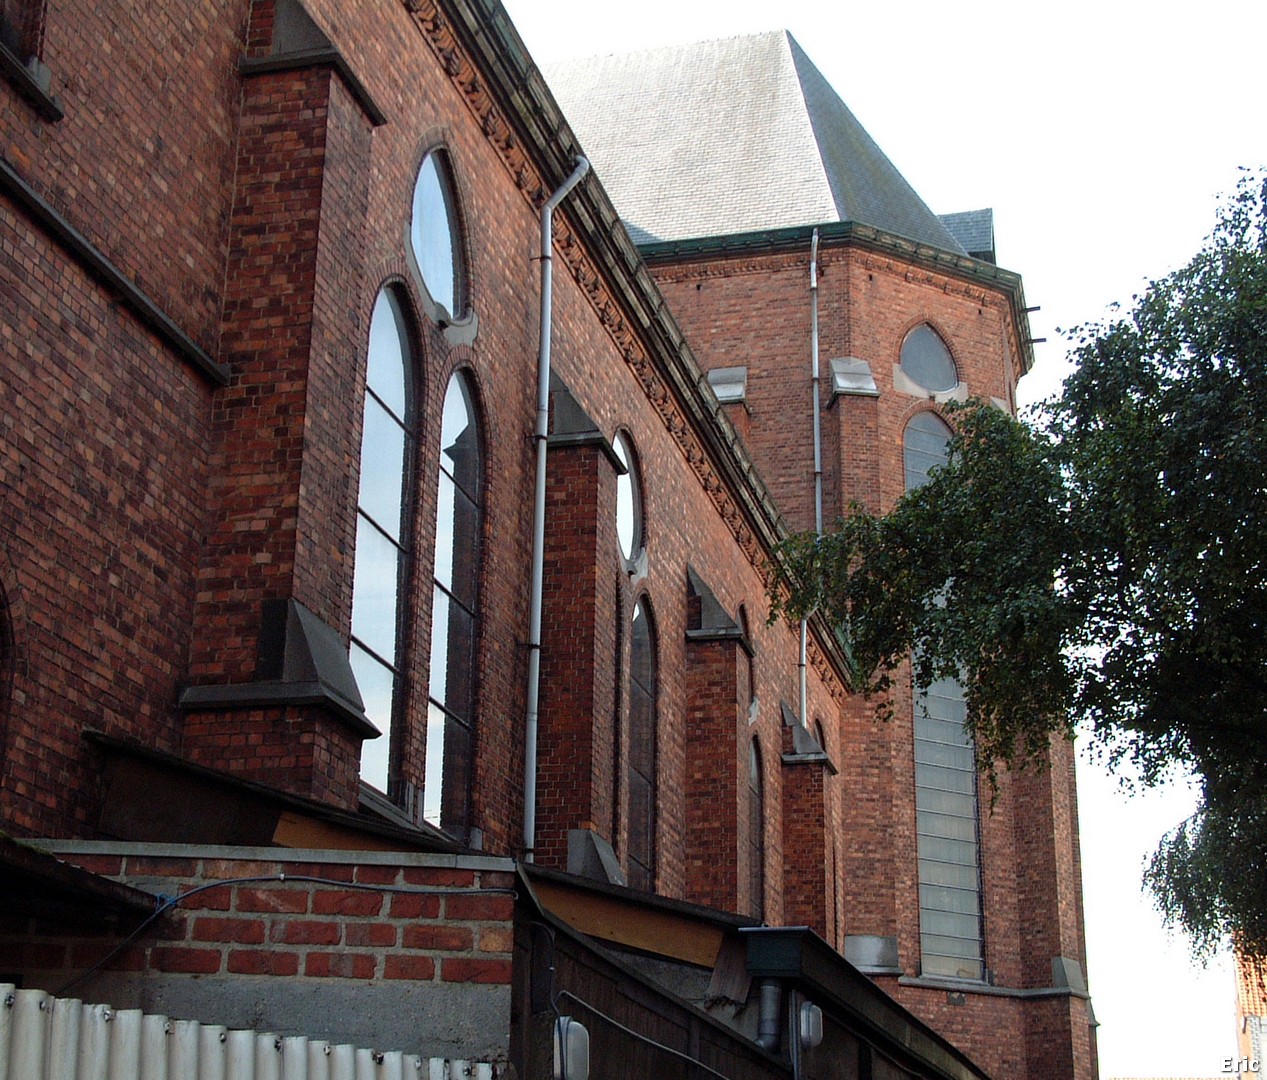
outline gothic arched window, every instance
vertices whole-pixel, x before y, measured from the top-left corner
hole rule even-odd
[[[963,686],[955,679],[941,679],[917,693],[914,709],[915,797],[917,823],[919,897],[922,975],[975,979],[984,978],[984,951],[977,773],[974,744],[964,727],[965,711]],[[907,490],[926,484],[931,469],[946,462],[950,429],[932,412],[919,412],[908,423],[904,442]]]
[[[621,553],[629,566],[636,562],[644,546],[644,525],[642,511],[641,484],[636,455],[628,436],[622,431],[617,434],[612,444],[614,452],[626,470],[617,476],[617,534]]]
[[[959,381],[955,365],[948,348],[942,338],[926,323],[914,328],[908,333],[901,346],[900,365],[903,373],[916,383],[934,394],[955,389]]]
[[[475,653],[478,624],[478,585],[484,491],[482,440],[470,376],[460,369],[449,381],[443,407],[437,509],[424,794],[424,819],[454,833],[463,833],[467,825],[474,733],[476,672]]]
[[[414,190],[410,232],[412,252],[420,275],[431,300],[443,309],[449,320],[460,320],[465,313],[466,301],[465,293],[466,277],[462,254],[452,171],[445,151],[436,149],[427,154],[420,167]]]
[[[386,737],[364,743],[360,771],[366,781],[387,792],[390,768],[391,737],[402,678],[401,633],[411,518],[413,438],[413,361],[409,331],[401,301],[390,287],[379,292],[371,319],[363,416],[352,607],[350,658],[368,717]]]

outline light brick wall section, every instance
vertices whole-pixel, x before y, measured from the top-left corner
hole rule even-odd
[[[53,843],[43,845],[63,860],[152,893],[173,897],[197,889],[105,965],[111,971],[361,980],[375,979],[510,985],[515,875],[509,859],[394,853],[165,846],[100,842]],[[12,945],[22,965],[78,973],[103,959],[118,938],[69,939],[34,927],[18,933]]]

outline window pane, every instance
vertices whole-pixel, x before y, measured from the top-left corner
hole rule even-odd
[[[462,314],[458,302],[459,280],[455,249],[455,237],[452,193],[446,167],[438,152],[431,152],[421,166],[415,186],[411,227],[411,237],[414,256],[425,285],[433,300],[444,307],[451,316],[458,317]]]
[[[917,814],[920,833],[926,836],[961,840],[975,844],[976,838],[975,823],[971,820],[955,814],[940,814],[921,810]]]
[[[365,741],[362,747],[360,776],[384,792],[387,787],[394,676],[390,670],[353,643],[350,653],[351,665],[364,703],[366,715],[382,734],[379,738]]]
[[[972,915],[980,915],[980,901],[978,893],[973,889],[949,887],[929,884],[920,886],[921,903],[940,910]]]
[[[441,822],[441,800],[444,773],[443,766],[445,723],[444,713],[432,702],[428,708],[423,806],[424,819],[439,828]]]
[[[900,366],[906,375],[929,391],[940,392],[952,389],[959,383],[953,360],[944,342],[927,324],[917,327],[908,334],[901,347]]]
[[[653,812],[654,802],[654,789],[647,779],[631,772],[629,790],[629,828],[628,833],[629,883],[631,887],[649,891],[652,887]]]
[[[654,735],[655,729],[654,700],[641,688],[634,684],[631,689],[629,733],[630,731],[630,765],[645,776],[652,777],[654,770]]]
[[[613,444],[614,451],[626,471],[617,476],[617,536],[622,555],[628,560],[634,559],[641,550],[642,525],[639,492],[640,486],[636,471],[635,459],[624,434],[619,432]]]
[[[444,625],[444,655],[438,656],[433,646],[433,661],[437,659],[444,665],[443,687],[446,694],[443,698],[433,695],[433,699],[444,706],[447,711],[468,722],[472,719],[474,676],[474,648],[475,620],[472,614],[449,597],[443,605],[437,603],[437,611],[443,606],[446,621]],[[441,592],[437,588],[437,602]],[[433,680],[433,691],[438,688]]]
[[[380,527],[399,543],[402,517],[405,450],[405,429],[371,397],[367,394],[364,417],[361,463],[359,505]]]
[[[433,591],[432,628],[430,663],[429,697],[433,701],[444,703],[447,697],[448,653],[448,640],[450,599],[446,591],[437,587]]]
[[[921,884],[976,890],[979,884],[979,873],[976,866],[968,866],[937,862],[920,861],[919,874]]]
[[[650,693],[654,693],[655,681],[655,658],[652,646],[650,624],[640,601],[635,607],[632,623],[631,636],[631,676],[634,682]]]
[[[382,658],[394,663],[397,620],[397,593],[399,549],[362,516],[358,514],[352,614],[352,635]]]
[[[479,509],[475,503],[457,488],[447,474],[441,472],[439,480],[435,575],[437,582],[446,587],[460,602],[469,607],[473,606],[477,581],[476,566],[477,544],[471,542],[471,538],[479,536]],[[454,537],[466,538],[464,543],[454,543]]]
[[[367,366],[367,384],[400,421],[407,421],[407,380],[409,376],[408,351],[408,335],[399,307],[389,291],[385,290],[378,295],[371,320]]]
[[[950,745],[933,741],[921,740],[916,743],[915,758],[917,764],[941,766],[963,770],[972,770],[974,762],[974,753],[970,747]]]
[[[476,502],[480,501],[479,483],[482,469],[480,441],[478,437],[474,410],[465,378],[459,372],[450,380],[443,406],[441,441],[441,469],[451,477],[457,486]]]

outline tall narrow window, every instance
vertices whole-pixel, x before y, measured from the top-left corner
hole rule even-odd
[[[402,306],[392,291],[384,288],[376,300],[371,321],[364,406],[357,519],[350,658],[369,718],[386,737],[364,743],[361,764],[362,778],[386,792],[390,767],[390,741],[401,679],[400,639],[401,611],[408,551],[410,476],[413,443],[412,360],[409,335]]]
[[[475,714],[475,648],[478,625],[478,576],[482,529],[483,483],[482,443],[469,376],[460,370],[450,380],[443,405],[436,533],[424,798],[424,819],[458,835],[467,828]]]
[[[757,738],[755,736],[750,742],[748,799],[749,909],[754,918],[762,919],[764,915],[764,897],[765,879],[764,870],[765,848],[764,841],[765,819],[763,791],[762,760]]]
[[[964,727],[965,712],[963,688],[956,679],[942,679],[917,694],[914,712],[915,797],[916,802],[922,974],[980,980],[984,975],[984,947],[978,805],[975,748]],[[931,412],[918,413],[907,426],[905,445],[907,490],[926,484],[930,468],[945,462],[950,430]]]
[[[958,384],[958,374],[949,350],[939,335],[928,324],[921,324],[910,331],[902,343],[900,354],[900,365],[904,374],[930,392],[938,393],[954,389]]]
[[[465,309],[465,276],[462,259],[452,173],[443,150],[432,150],[424,159],[415,183],[411,223],[411,248],[420,274],[432,301],[441,307],[450,319],[461,319]]]
[[[639,599],[634,609],[631,631],[628,776],[629,800],[627,853],[629,886],[650,892],[654,886],[655,825],[656,803],[657,667],[654,632],[645,602]]]

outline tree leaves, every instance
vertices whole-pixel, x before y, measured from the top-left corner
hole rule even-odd
[[[956,429],[947,463],[880,517],[855,506],[831,534],[795,538],[785,546],[774,593],[776,611],[797,617],[818,607],[836,619],[852,665],[853,689],[871,696],[884,714],[893,673],[911,656],[919,685],[953,675],[967,687],[968,722],[983,766],[993,779],[996,761],[1018,767],[1043,755],[1051,736],[1088,731],[1113,762],[1132,762],[1145,783],[1155,783],[1176,766],[1192,770],[1202,783],[1200,810],[1164,841],[1145,878],[1166,917],[1189,931],[1199,952],[1230,936],[1246,954],[1267,955],[1267,662],[1267,203],[1264,178],[1246,173],[1206,243],[1185,268],[1151,283],[1123,315],[1069,332],[1077,367],[1059,395],[1039,406],[1023,425],[980,400],[946,409]]]

